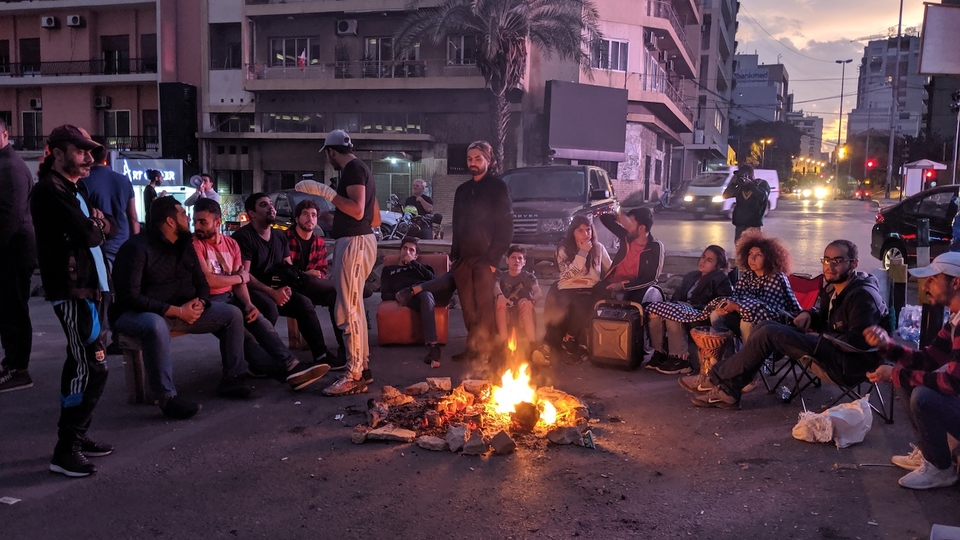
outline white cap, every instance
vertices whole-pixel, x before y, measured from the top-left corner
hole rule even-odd
[[[909,270],[909,273],[915,277],[922,278],[931,277],[941,273],[954,277],[960,277],[960,252],[945,252],[934,259],[929,266],[916,268]]]
[[[343,130],[337,129],[330,132],[326,138],[323,146],[320,150],[321,154],[327,146],[341,146],[349,148],[353,146],[349,135]]]

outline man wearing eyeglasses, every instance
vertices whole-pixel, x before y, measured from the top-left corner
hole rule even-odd
[[[832,340],[841,341],[857,349],[869,348],[862,332],[869,327],[879,324],[889,314],[875,277],[856,270],[858,266],[858,250],[855,244],[847,240],[835,240],[826,247],[821,261],[825,285],[813,309],[804,311],[795,316],[791,325],[769,322],[758,324],[739,352],[715,365],[707,375],[691,375],[680,379],[680,386],[696,395],[692,401],[697,406],[730,409],[739,409],[742,389],[752,381],[765,360],[772,354],[789,356],[795,360],[807,355],[815,356],[818,364],[832,380],[852,384],[865,380],[866,373],[878,367],[879,357],[873,354],[842,353]]]

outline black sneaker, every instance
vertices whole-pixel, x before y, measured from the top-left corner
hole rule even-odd
[[[160,404],[160,408],[166,416],[176,419],[188,419],[196,415],[202,407],[201,404],[190,401],[179,396],[173,396]]]
[[[321,379],[330,369],[329,365],[325,364],[319,364],[308,367],[299,366],[287,376],[286,381],[294,390],[300,390]]]
[[[28,370],[9,370],[5,368],[0,368],[0,393],[14,391],[33,387],[33,382],[29,374]]]
[[[365,385],[369,385],[375,382],[370,369],[363,369],[361,375],[360,381]]]
[[[216,393],[222,397],[245,399],[249,397],[251,393],[251,389],[246,384],[240,377],[235,377],[225,376],[221,381],[216,390]]]
[[[689,361],[673,356],[669,356],[666,360],[658,365],[655,369],[657,372],[670,375],[683,374],[689,374],[692,370]]]
[[[644,367],[649,370],[658,370],[658,367],[669,359],[667,354],[659,350],[655,350],[651,356],[651,358]]]
[[[423,360],[427,364],[431,364],[441,358],[441,349],[438,343],[427,345],[428,351]]]
[[[79,440],[80,450],[85,457],[101,457],[106,456],[112,453],[115,447],[111,444],[94,441],[88,438],[83,438]]]
[[[87,459],[79,449],[74,449],[72,452],[54,455],[50,463],[49,470],[53,472],[76,478],[88,476],[96,472],[96,467],[91,463]]]

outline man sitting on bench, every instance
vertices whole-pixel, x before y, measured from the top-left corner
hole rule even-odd
[[[189,419],[201,409],[199,404],[180,397],[173,382],[173,362],[170,351],[171,332],[198,334],[213,333],[220,341],[223,377],[217,389],[218,394],[225,397],[248,398],[251,390],[242,379],[246,366],[243,348],[244,332],[242,311],[231,304],[210,302],[210,290],[193,246],[188,218],[184,209],[174,197],[168,196],[156,199],[152,205],[146,232],[133,237],[122,246],[117,255],[113,275],[117,300],[110,311],[112,327],[118,332],[137,338],[142,342],[143,361],[151,388],[164,414],[175,419]]]

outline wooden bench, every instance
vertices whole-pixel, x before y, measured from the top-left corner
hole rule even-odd
[[[117,341],[122,351],[126,388],[128,396],[128,404],[143,404],[156,405],[159,400],[152,393],[145,369],[142,353],[142,344],[140,339],[121,333],[117,333]],[[171,332],[170,335],[172,339],[186,334],[182,332]]]

